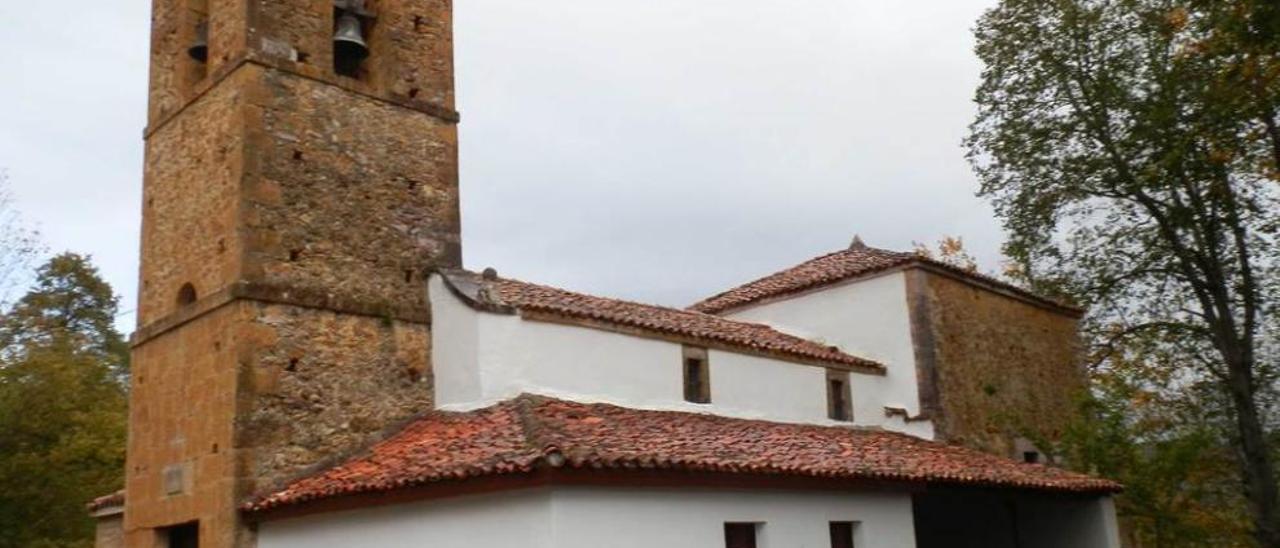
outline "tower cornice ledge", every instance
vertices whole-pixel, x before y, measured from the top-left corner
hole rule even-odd
[[[249,281],[240,281],[200,299],[178,311],[139,328],[130,338],[130,346],[136,348],[170,331],[237,301],[252,301],[267,304],[285,305],[351,315],[380,318],[385,320],[430,325],[432,316],[429,310],[411,308],[388,302],[377,302],[344,297],[313,290],[301,289]]]
[[[315,68],[287,60],[270,56],[258,51],[251,51],[245,54],[241,54],[221,68],[197,86],[192,97],[180,107],[159,117],[145,128],[143,132],[144,139],[148,139],[163,128],[192,105],[198,102],[210,91],[233,74],[247,65],[251,65],[334,86],[374,101],[418,112],[432,117],[444,123],[457,125],[461,122],[461,114],[453,108],[405,96],[394,95],[390,97],[376,94],[364,88],[368,86],[356,80],[333,76]]]

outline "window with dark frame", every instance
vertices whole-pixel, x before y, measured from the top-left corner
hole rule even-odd
[[[165,548],[199,548],[199,522],[191,522],[183,524],[165,528],[159,531],[162,544]]]
[[[832,548],[854,548],[854,531],[856,526],[855,522],[830,522],[829,527]]]
[[[845,422],[853,421],[849,377],[848,372],[828,370],[827,375],[827,386],[828,416],[831,420]]]
[[[844,395],[845,387],[844,382],[838,379],[831,379],[829,382],[829,389],[831,396],[831,419],[839,421],[847,421],[848,419],[845,409],[845,399]]]
[[[705,404],[710,403],[710,378],[706,349],[691,347],[685,347],[683,353],[683,371],[684,399],[690,403]]]
[[[760,524],[754,523],[724,523],[725,548],[757,548],[757,543],[756,536]]]
[[[1009,455],[1011,458],[1018,459],[1027,464],[1040,464],[1046,462],[1046,456],[1033,441],[1022,437],[1018,437],[1013,440],[1013,449]]]

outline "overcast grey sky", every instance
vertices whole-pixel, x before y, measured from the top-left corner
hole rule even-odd
[[[975,111],[971,100],[981,67],[972,53],[971,27],[992,0],[643,0],[459,0],[455,7],[461,143],[464,256],[469,268],[497,267],[502,274],[594,293],[678,305],[845,245],[856,232],[872,245],[899,248],[960,234],[988,268],[994,266],[1002,235],[989,207],[973,196],[977,186],[959,144]],[[39,226],[50,249],[91,253],[130,311],[135,299],[149,11],[147,0],[60,0],[41,2],[0,1],[0,55],[7,70],[0,79],[0,158],[25,217]]]

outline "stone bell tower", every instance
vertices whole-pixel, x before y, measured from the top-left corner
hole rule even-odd
[[[450,0],[153,0],[150,94],[146,146],[138,328],[134,338],[125,528],[127,546],[224,547],[253,545],[253,531],[239,521],[237,506],[250,496],[359,447],[386,428],[431,406],[430,319],[424,280],[427,270],[460,264],[457,147]]]

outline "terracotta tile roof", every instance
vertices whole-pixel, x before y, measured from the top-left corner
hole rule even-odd
[[[463,271],[443,272],[454,291],[475,306],[493,310],[518,311],[528,316],[530,312],[585,321],[593,325],[601,324],[640,331],[666,338],[682,339],[688,342],[768,354],[782,358],[840,366],[869,373],[883,374],[886,368],[880,363],[850,355],[836,348],[780,332],[766,325],[732,320],[704,313],[587,295],[550,287]]]
[[[106,509],[118,507],[123,507],[125,500],[125,492],[123,489],[113,493],[96,498],[86,505],[90,513],[96,513]]]
[[[1007,488],[1099,494],[1120,491],[1119,484],[1038,464],[1027,464],[887,431],[777,423],[680,412],[638,410],[604,404],[585,404],[525,395],[489,408],[465,413],[433,412],[356,458],[245,505],[247,512],[264,511],[337,496],[383,492],[451,480],[528,473],[540,467],[560,467],[568,470],[637,469],[900,482],[914,484]]]
[[[1081,313],[1079,309],[1038,295],[998,279],[925,257],[915,252],[898,252],[870,247],[856,240],[850,248],[825,255],[734,288],[694,304],[688,309],[711,314],[717,314],[771,298],[793,294],[901,266],[920,265],[947,272],[999,291],[1003,291],[1039,304],[1074,314]]]

